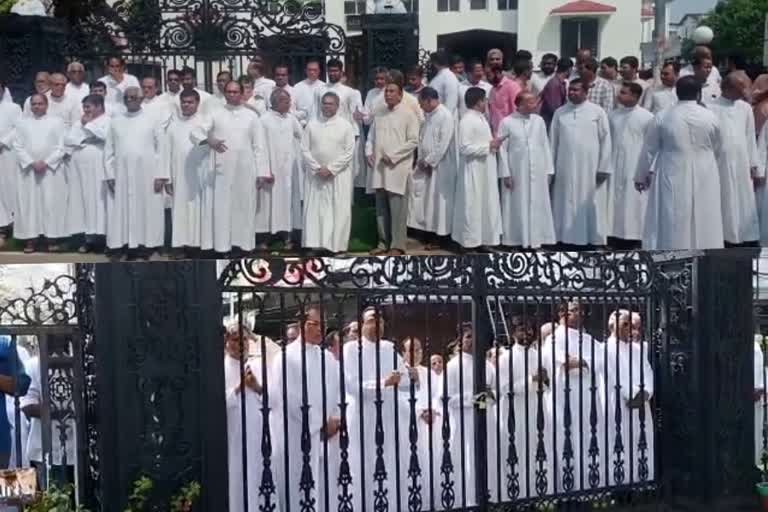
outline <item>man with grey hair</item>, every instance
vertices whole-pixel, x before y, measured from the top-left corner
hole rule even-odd
[[[126,109],[126,113],[115,116],[108,132],[105,150],[106,176],[109,193],[107,203],[107,247],[111,250],[131,249],[138,250],[144,255],[164,245],[164,219],[162,190],[169,180],[168,167],[161,165],[161,133],[154,117],[142,109],[142,93],[139,87],[127,87],[122,94]]]
[[[86,76],[85,72],[85,68],[83,64],[74,60],[68,64],[66,71],[67,77],[69,81],[66,86],[65,94],[79,104],[90,94],[90,88],[88,84],[85,80]]]
[[[320,249],[337,253],[347,251],[351,227],[351,200],[353,188],[353,178],[351,164],[355,147],[355,131],[348,121],[337,115],[339,108],[339,96],[333,92],[326,92],[322,98],[322,116],[309,122],[304,133],[302,144],[303,157],[307,174],[305,192],[303,246],[314,249]]]

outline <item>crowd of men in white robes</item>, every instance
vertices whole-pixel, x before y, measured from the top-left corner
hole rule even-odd
[[[164,93],[156,77],[137,78],[129,74],[121,57],[108,59],[108,75],[88,85],[82,63],[70,63],[66,74],[40,72],[35,80],[36,92],[19,108],[0,81],[0,220],[2,245],[12,223],[14,237],[26,242],[25,251],[58,250],[74,238],[78,250],[136,250],[142,255],[170,245],[184,255],[197,250],[225,253],[264,250],[277,240],[290,252],[298,242],[304,249],[341,254],[348,250],[355,187],[363,189],[375,198],[379,245],[372,254],[404,255],[410,230],[431,248],[536,248],[540,247],[682,249],[757,244],[768,240],[765,176],[768,132],[757,133],[749,101],[750,81],[742,71],[734,71],[721,80],[708,49],[700,46],[687,69],[670,62],[664,66],[658,87],[639,78],[637,58],[611,59],[598,63],[587,49],[578,52],[575,68],[569,60],[546,54],[535,74],[529,52],[517,52],[510,76],[500,50],[490,50],[486,62],[451,60],[443,51],[431,55],[432,78],[425,87],[420,68],[403,72],[376,68],[374,83],[363,102],[361,92],[347,85],[342,61],[326,61],[327,82],[320,79],[320,62],[309,60],[305,80],[291,86],[287,65],[274,66],[273,79],[265,78],[262,57],[255,57],[242,78],[221,71],[213,95],[196,86],[194,69],[166,72]]]
[[[397,343],[387,340],[384,316],[374,308],[364,310],[361,323],[353,322],[342,330],[323,334],[324,323],[319,307],[310,306],[299,323],[287,327],[285,348],[234,323],[225,330],[225,359],[230,475],[230,511],[259,510],[267,496],[258,493],[266,467],[262,453],[263,425],[269,425],[272,451],[268,466],[277,487],[269,500],[281,510],[302,508],[300,504],[314,502],[317,510],[336,510],[341,499],[358,509],[372,508],[382,495],[395,508],[397,499],[404,510],[416,494],[421,511],[468,507],[478,504],[475,486],[475,356],[472,324],[461,324],[456,341],[438,349],[442,354],[428,354],[420,339],[410,336]],[[611,313],[605,342],[592,338],[583,327],[581,305],[573,303],[561,306],[558,320],[544,324],[540,333],[519,327],[510,346],[490,349],[485,363],[489,501],[506,502],[617,485],[649,482],[654,479],[654,423],[650,401],[655,389],[648,338],[643,337],[640,314],[623,309]],[[591,464],[598,464],[598,477],[586,473]],[[589,451],[594,441],[600,453],[593,458]],[[241,331],[250,348],[242,351]],[[452,467],[449,474],[444,471],[449,454]],[[244,460],[243,438],[248,443]]]

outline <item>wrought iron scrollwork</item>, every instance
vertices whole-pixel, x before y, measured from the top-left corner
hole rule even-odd
[[[77,319],[77,304],[75,293],[77,282],[76,278],[66,273],[50,279],[46,278],[39,287],[28,287],[24,296],[11,298],[0,302],[0,325],[51,325],[74,324]]]

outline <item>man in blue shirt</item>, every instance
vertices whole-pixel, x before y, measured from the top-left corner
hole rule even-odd
[[[7,336],[0,336],[0,394],[8,396],[22,396],[26,394],[31,382],[30,377],[26,374],[24,366],[19,357],[11,338]],[[6,413],[0,413],[0,470],[9,467],[12,442],[11,437],[11,426]]]

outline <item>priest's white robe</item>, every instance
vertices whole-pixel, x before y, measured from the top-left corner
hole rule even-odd
[[[427,368],[421,366],[418,368],[419,374],[419,385],[416,406],[416,411],[418,439],[418,458],[421,471],[421,484],[422,510],[432,510],[431,501],[434,498],[434,510],[441,510],[441,485],[442,475],[440,471],[443,455],[442,425],[443,409],[440,398],[441,377]],[[433,420],[431,424],[422,419],[422,414],[431,408]],[[405,384],[406,395],[410,397],[409,384]],[[430,469],[430,446],[431,450],[432,461]]]
[[[19,172],[17,166],[17,158],[13,147],[16,136],[16,129],[22,118],[21,108],[13,102],[2,102],[0,106],[0,228],[13,223],[13,216],[17,209],[17,185]],[[3,97],[8,96],[7,92]]]
[[[107,95],[105,99],[105,102],[117,105],[124,105],[123,98],[124,93],[128,88],[133,87],[140,88],[140,82],[136,77],[128,73],[124,73],[123,78],[119,83],[110,75],[102,77],[99,81],[103,83],[107,86]]]
[[[253,90],[254,98],[263,102],[263,108],[259,113],[261,116],[271,108],[271,95],[276,85],[274,81],[265,77],[261,77],[254,80],[254,85]]]
[[[460,83],[455,74],[449,68],[444,68],[429,82],[429,86],[437,91],[442,104],[458,119],[460,96],[459,98]]]
[[[365,154],[365,150],[368,134],[361,128],[361,136],[358,140],[361,164],[361,171],[355,181],[355,187],[366,188],[366,192],[371,192],[372,174],[372,169],[368,164]],[[383,90],[374,87],[367,92],[361,111],[363,115],[362,123],[364,127],[370,127],[374,118],[374,110],[379,103],[383,100]]]
[[[646,91],[643,97],[642,104],[643,108],[649,111],[654,115],[668,108],[677,104],[677,96],[675,87],[670,87],[662,86],[655,88],[651,88]]]
[[[558,242],[577,245],[606,245],[609,227],[607,209],[609,186],[607,180],[597,186],[597,174],[611,174],[612,143],[608,119],[604,109],[588,100],[579,105],[568,103],[556,111],[550,129],[555,175],[553,190],[553,212],[556,235]]]
[[[317,111],[315,99],[316,89],[325,87],[325,83],[321,80],[310,81],[306,79],[294,85],[293,90],[294,98],[296,106],[296,115],[303,127],[312,119],[316,119],[319,114]]]
[[[67,82],[65,89],[65,95],[73,99],[76,103],[81,104],[83,99],[90,94],[90,85],[84,82],[79,85],[80,86],[76,85],[72,82]]]
[[[763,391],[761,398],[754,402],[755,450],[755,464],[762,470],[765,466],[763,459],[763,448],[764,444],[763,433],[765,427],[764,422],[765,416],[764,411],[766,400],[765,392],[766,388],[766,371],[764,354],[761,347],[761,343],[756,341],[754,344],[754,387],[755,391]]]
[[[321,430],[329,417],[341,417],[338,405],[341,401],[338,364],[331,353],[317,345],[308,344],[298,339],[285,347],[285,358],[280,357],[274,361],[269,377],[270,404],[273,397],[280,397],[281,402],[279,406],[283,411],[287,410],[287,447],[285,441],[281,445],[281,455],[274,465],[278,495],[282,497],[288,491],[290,495],[290,509],[300,511],[301,505],[307,498],[315,500],[315,510],[325,511],[325,479],[322,472],[321,462],[324,449],[324,442],[321,437]],[[304,464],[302,446],[304,403],[309,406],[307,410],[309,460],[308,464],[314,484],[307,496],[300,486]],[[339,493],[335,478],[328,478],[329,494]],[[286,454],[290,463],[287,480],[284,468]],[[283,395],[283,381],[287,382],[287,396]],[[303,375],[306,375],[306,396],[303,386]],[[354,445],[350,444],[350,455]]]
[[[481,246],[496,246],[500,244],[502,233],[502,221],[498,182],[498,168],[496,154],[490,151],[490,143],[493,138],[490,126],[484,115],[475,110],[470,110],[461,120],[459,138],[459,151],[460,157],[451,238],[465,248],[475,248]]]
[[[201,249],[206,250],[213,249],[218,252],[229,252],[233,246],[246,251],[253,250],[255,242],[254,215],[256,207],[256,178],[268,176],[268,166],[262,126],[257,115],[245,107],[228,105],[218,109],[199,126],[193,129],[190,136],[194,144],[206,143],[209,133],[216,139],[225,141],[228,150],[221,154],[211,150],[209,171],[203,179]]]
[[[301,145],[306,172],[305,194],[303,218],[303,247],[320,248],[335,252],[347,251],[351,227],[351,202],[353,183],[351,164],[355,146],[354,129],[350,123],[337,115],[329,119],[310,121],[306,128]],[[316,174],[324,166],[334,175],[330,178],[323,178]]]
[[[283,115],[271,109],[260,118],[264,131],[265,146],[269,162],[268,169],[275,182],[259,189],[257,196],[256,221],[255,228],[256,233],[273,233],[290,232],[293,228],[293,206],[294,195],[300,192],[299,186],[294,182],[296,175],[296,167],[302,165],[301,142],[303,133],[299,121],[290,113]]]
[[[167,173],[173,186],[173,194],[170,198],[172,210],[172,248],[188,247],[201,247],[203,181],[210,169],[210,151],[206,145],[195,144],[191,137],[193,130],[199,129],[204,122],[200,113],[192,116],[175,116],[165,133],[162,154],[163,165],[168,167]]]
[[[66,93],[62,96],[58,98],[53,97],[50,91],[45,94],[48,100],[48,106],[47,115],[60,118],[64,123],[67,130],[74,124],[79,121],[82,110],[81,105],[73,96],[68,96]],[[28,118],[33,116],[31,109],[31,95],[24,104],[24,116]]]
[[[721,150],[717,156],[720,179],[720,191],[723,216],[723,235],[726,242],[736,244],[758,241],[760,237],[760,229],[751,171],[751,168],[764,169],[758,159],[755,131],[754,115],[751,106],[743,100],[733,101],[721,96],[708,106],[717,115],[721,137]]]
[[[498,356],[497,377],[499,383],[500,423],[501,427],[500,438],[502,502],[551,494],[554,489],[554,462],[556,455],[552,448],[553,408],[551,386],[551,346],[545,344],[527,346],[516,344]],[[507,475],[517,475],[518,493],[510,496],[506,489],[512,489],[510,480]],[[543,370],[550,378],[550,385],[532,380]],[[538,488],[537,473],[543,470],[546,483],[542,488]],[[544,450],[544,460],[538,461],[536,456],[541,446]],[[496,501],[496,496],[491,496],[491,501]],[[512,466],[515,456],[518,462]],[[514,452],[509,452],[513,444]],[[542,429],[537,428],[540,421]],[[495,458],[488,462],[495,463]]]
[[[359,91],[339,82],[334,83],[328,83],[323,87],[316,88],[316,99],[315,110],[320,114],[316,118],[322,117],[322,96],[327,92],[332,92],[338,95],[339,99],[339,108],[337,112],[338,116],[350,123],[353,128],[353,132],[355,137],[355,147],[351,166],[354,182],[358,183],[358,176],[364,171],[363,162],[364,157],[360,153],[365,149],[359,145],[359,140],[361,133],[361,123],[354,119],[353,114],[357,111],[363,111],[363,105],[361,96]]]
[[[708,82],[702,87],[701,96],[701,100],[704,105],[709,105],[715,102],[720,98],[722,93],[720,84],[714,85]]]
[[[64,149],[65,125],[61,118],[46,115],[22,119],[17,126],[14,147],[18,163],[19,175],[17,186],[17,210],[14,219],[14,233],[16,238],[27,240],[43,236],[50,238],[61,238],[69,235],[66,229],[67,185],[63,162],[65,155]],[[32,168],[32,163],[39,160],[43,161],[48,165],[43,174],[36,173]]]
[[[608,182],[609,190],[608,201],[609,235],[623,240],[642,240],[645,216],[647,205],[647,194],[636,191],[634,178],[644,147],[645,137],[654,119],[653,115],[642,107],[628,108],[619,105],[609,116],[612,145],[612,175]]]
[[[721,133],[717,118],[713,112],[692,101],[685,101],[657,115],[646,137],[646,148],[634,181],[642,183],[652,177],[643,238],[643,250],[682,250],[723,248],[724,243],[719,174],[717,156],[721,150]]]
[[[425,121],[421,128],[419,140],[418,159],[431,166],[431,172],[424,172],[417,167],[411,177],[408,222],[409,227],[443,236],[450,235],[453,221],[451,210],[454,204],[458,172],[455,139],[455,118],[445,106],[439,105],[434,111],[425,114]]]
[[[70,157],[67,163],[68,200],[66,221],[68,234],[105,235],[107,226],[107,188],[105,182],[105,145],[110,124],[110,118],[104,114],[84,125],[79,121],[70,129],[65,141],[65,148]]]
[[[605,362],[605,377],[607,384],[608,403],[607,416],[607,432],[609,443],[609,464],[607,471],[609,485],[615,485],[651,482],[654,478],[654,424],[651,405],[649,401],[645,402],[642,410],[629,408],[627,403],[643,391],[648,394],[650,400],[654,394],[654,383],[653,370],[649,361],[649,350],[653,350],[652,346],[647,340],[618,341],[612,335],[607,341],[607,358]],[[623,480],[617,480],[613,469],[623,462]],[[621,436],[621,450],[618,446],[617,434]],[[605,465],[604,456],[601,461],[601,467]],[[605,472],[607,468],[602,468],[601,472]],[[641,443],[646,446],[641,450]]]
[[[125,246],[132,248],[156,248],[164,245],[164,205],[163,196],[154,190],[155,179],[169,179],[166,168],[161,165],[161,136],[159,128],[153,116],[140,110],[134,113],[128,112],[112,119],[108,133],[105,150],[106,168],[106,180],[114,180],[114,194],[109,193],[107,197],[107,247],[111,249],[119,249]]]
[[[450,360],[446,365],[447,387],[442,386],[440,392],[440,400],[447,396],[450,431],[450,452],[454,470],[452,476],[454,483],[455,502],[453,507],[459,509],[477,505],[475,488],[476,474],[475,465],[474,382],[474,360],[473,355],[461,352]],[[489,400],[486,412],[486,419],[488,450],[488,480],[490,495],[496,496],[495,482],[496,466],[489,461],[495,460],[496,448],[496,418]],[[495,391],[494,367],[486,361],[486,390]]]
[[[493,87],[492,85],[484,80],[480,80],[477,84],[473,84],[467,81],[461,82],[458,91],[458,110],[460,117],[463,117],[466,113],[468,109],[464,100],[466,93],[470,88],[478,87],[484,90],[486,94],[486,98],[488,98]]]
[[[263,397],[243,384],[242,390],[236,389],[241,385],[244,368],[241,368],[241,361],[226,354],[224,358],[224,366],[227,419],[229,505],[229,512],[258,512],[265,501],[259,493],[263,470],[263,459],[261,453],[261,444],[263,436],[262,419]],[[262,358],[254,358],[242,363],[245,368],[250,368],[257,380],[262,383]],[[243,428],[245,428],[246,443],[245,447],[247,460],[243,461]],[[248,508],[245,507],[244,492],[244,484],[247,488]],[[271,503],[277,503],[280,495],[272,494]],[[244,469],[247,465],[247,481],[244,483]],[[245,408],[245,423],[243,423],[243,400]]]
[[[545,342],[543,350],[553,355],[555,369],[554,376],[550,375],[551,385],[555,394],[555,411],[557,422],[555,429],[556,445],[553,450],[557,455],[558,480],[557,490],[561,492],[585,490],[604,485],[606,474],[604,464],[606,447],[604,441],[605,419],[605,389],[603,369],[604,346],[582,330],[558,326],[553,336]],[[593,411],[596,417],[595,436],[598,451],[597,458],[599,478],[595,481],[590,482],[589,466],[592,461],[589,452],[592,441],[592,427],[590,419]],[[569,358],[581,359],[587,364],[588,368],[565,370],[564,365]],[[569,441],[571,448],[570,456],[566,456],[566,447]],[[570,420],[570,433],[566,438],[566,424]],[[569,409],[569,417],[566,417],[566,405]],[[592,394],[593,378],[596,389]],[[583,460],[583,474],[581,468]]]
[[[378,485],[374,477],[377,447],[375,434],[377,406],[377,382],[380,390],[383,437],[383,449],[382,458],[387,476],[383,483],[382,487],[386,494],[391,509],[397,509],[396,493],[397,489],[395,447],[394,411],[399,405],[392,387],[384,387],[384,380],[393,371],[403,371],[399,387],[407,388],[410,382],[401,357],[396,352],[395,345],[388,340],[380,339],[378,343],[363,336],[360,341],[346,343],[343,347],[343,354],[345,374],[345,390],[351,396],[354,406],[348,409],[350,442],[349,447],[349,462],[356,482],[355,503],[355,510],[361,510],[361,499],[365,500],[367,510],[373,508],[374,499],[378,491]],[[379,372],[376,371],[377,349],[379,353]],[[398,443],[408,438],[398,431],[400,435]],[[360,431],[361,423],[364,430],[362,440]],[[363,483],[365,488],[365,495],[361,496]]]
[[[556,243],[549,191],[549,180],[554,174],[554,166],[546,126],[542,118],[534,114],[528,116],[518,113],[513,113],[501,121],[498,137],[504,140],[500,149],[499,178],[512,178],[513,187],[510,191],[502,182],[500,186],[503,227],[502,244],[506,246],[535,248]]]

